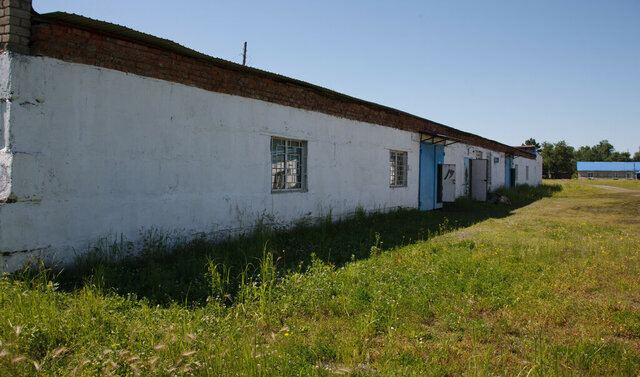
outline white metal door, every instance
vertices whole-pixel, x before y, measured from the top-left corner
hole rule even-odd
[[[487,197],[487,171],[488,161],[485,159],[475,159],[470,161],[471,163],[471,193],[472,199],[480,201],[486,201]]]
[[[451,202],[455,201],[456,193],[456,173],[456,164],[442,164],[442,178],[441,182],[442,196],[442,202]]]

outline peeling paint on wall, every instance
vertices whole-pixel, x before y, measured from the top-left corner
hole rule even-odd
[[[9,102],[11,101],[10,94],[10,62],[8,53],[2,53],[0,56],[0,201],[6,202],[11,192],[11,166],[12,156],[10,152],[9,117]]]

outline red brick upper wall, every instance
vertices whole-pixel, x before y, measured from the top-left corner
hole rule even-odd
[[[28,44],[29,45],[31,22],[31,0],[0,0],[0,50],[10,50],[26,54],[30,53],[29,52]]]
[[[133,39],[129,40],[97,30],[63,22],[40,22],[34,21],[31,30],[31,54],[50,57],[66,61],[102,67],[183,84],[211,91],[252,98],[306,110],[315,111],[339,117],[411,131],[445,135],[463,140],[467,143],[509,153],[530,156],[506,145],[455,129],[393,109],[360,100],[291,79],[227,62],[221,64],[214,58],[191,56]]]

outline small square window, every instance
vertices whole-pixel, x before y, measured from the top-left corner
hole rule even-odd
[[[288,191],[297,191],[306,190],[307,186],[307,141],[295,140],[272,137],[270,150],[271,154],[271,188],[273,192]]]
[[[390,187],[402,187],[407,186],[407,152],[397,151],[390,151]]]

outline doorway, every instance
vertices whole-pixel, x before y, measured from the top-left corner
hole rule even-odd
[[[440,144],[434,144],[424,141],[420,142],[420,156],[419,179],[419,210],[430,210],[438,208],[442,208],[442,202],[438,201],[437,193],[438,191],[438,164],[444,163],[444,146]]]
[[[487,181],[488,160],[484,159],[475,159],[470,161],[471,163],[470,167],[471,173],[471,195],[472,199],[480,201],[486,201],[487,197]]]

